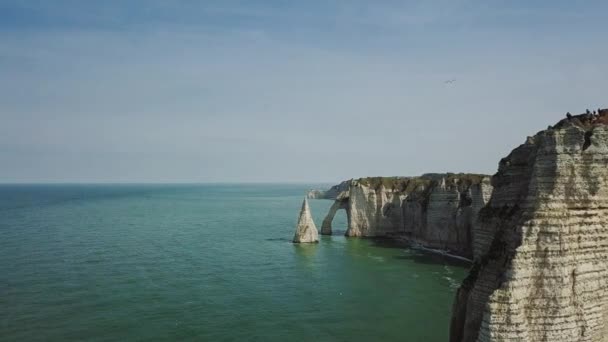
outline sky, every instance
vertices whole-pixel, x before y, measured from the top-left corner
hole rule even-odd
[[[264,1],[160,1],[0,0],[0,183],[79,182],[334,182],[364,176],[412,176],[430,172],[469,172],[494,174],[500,159],[530,136],[563,118],[566,112],[580,113],[589,108],[608,107],[605,84],[608,79],[608,28],[605,24],[608,1],[537,1],[507,0],[371,1],[352,0]]]

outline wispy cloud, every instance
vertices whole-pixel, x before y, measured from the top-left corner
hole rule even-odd
[[[277,7],[264,2],[122,2],[39,1],[2,4],[2,13],[16,14],[12,20],[0,20],[0,151],[0,164],[11,166],[0,169],[0,180],[240,181],[335,180],[356,176],[451,171],[493,172],[498,159],[529,134],[558,119],[557,114],[602,105],[603,89],[599,86],[608,76],[608,63],[603,59],[608,48],[593,42],[596,37],[607,34],[600,21],[574,27],[555,23],[601,11],[579,6],[536,7],[522,13],[523,3],[511,5],[475,1],[409,2],[377,2],[349,1],[285,3]],[[445,79],[458,79],[454,87],[445,87]]]

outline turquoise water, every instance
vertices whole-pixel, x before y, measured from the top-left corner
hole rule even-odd
[[[139,340],[274,341],[371,341],[446,341],[451,306],[455,289],[466,273],[466,266],[452,264],[447,260],[375,241],[337,236],[325,237],[316,245],[294,245],[290,242],[304,191],[314,185],[2,185],[0,189],[0,341],[74,340],[111,341]],[[315,199],[309,203],[318,226],[332,202]],[[336,218],[334,229],[345,230],[344,214]]]

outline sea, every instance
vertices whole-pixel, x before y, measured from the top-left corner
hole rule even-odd
[[[343,237],[347,217],[342,210],[334,221],[334,236],[321,236],[319,243],[298,245],[291,242],[302,201],[308,189],[329,186],[325,184],[41,184],[23,185],[0,185],[0,341],[427,341],[447,341],[451,309],[456,289],[467,273],[468,264],[382,240]],[[311,211],[318,228],[332,203],[328,200],[309,200]]]

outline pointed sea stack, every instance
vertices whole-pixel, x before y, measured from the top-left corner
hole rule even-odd
[[[314,222],[312,218],[309,206],[306,197],[303,202],[298,221],[293,241],[295,243],[315,243],[319,241],[318,236],[318,232]]]

